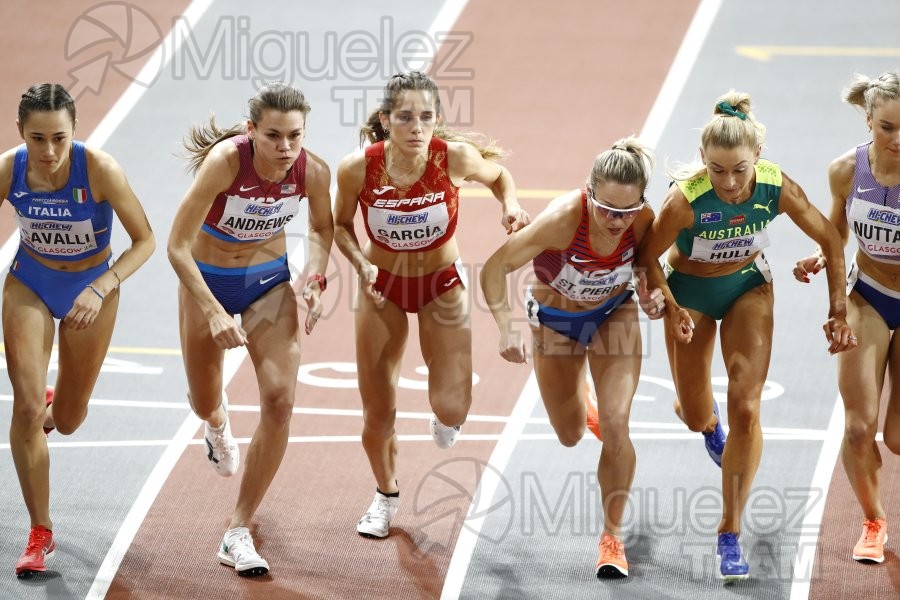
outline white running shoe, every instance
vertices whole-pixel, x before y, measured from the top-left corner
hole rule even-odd
[[[225,532],[218,555],[220,563],[233,567],[240,576],[256,576],[265,575],[269,570],[269,564],[257,552],[248,528],[244,527],[238,527]]]
[[[227,409],[227,399],[223,391],[222,400],[222,405],[226,417],[223,425],[218,432],[209,426],[209,422],[205,423],[205,431],[204,438],[208,459],[217,473],[224,477],[230,477],[238,470],[240,462],[240,449],[231,432]]]
[[[436,415],[432,415],[430,422],[430,428],[435,444],[442,449],[449,449],[456,443],[460,430],[460,426],[450,427],[446,426],[437,419]]]
[[[357,524],[357,532],[364,537],[375,538],[384,538],[388,536],[391,522],[397,511],[399,504],[399,497],[390,497],[386,496],[377,490],[371,504],[367,511],[360,519]]]

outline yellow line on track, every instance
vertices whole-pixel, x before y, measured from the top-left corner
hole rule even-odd
[[[778,56],[809,57],[900,57],[900,48],[882,47],[818,46],[736,46],[735,50],[738,55],[762,62],[768,62]]]

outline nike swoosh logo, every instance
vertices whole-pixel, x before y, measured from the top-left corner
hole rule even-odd
[[[266,278],[261,278],[259,281],[260,285],[264,285],[276,278],[278,276],[277,274]]]
[[[585,263],[590,262],[590,259],[580,259],[574,256],[569,257],[569,258],[572,262],[579,263]]]
[[[389,191],[396,189],[395,187],[391,186],[383,186],[383,187],[377,190],[373,190],[374,194],[379,196]]]
[[[28,195],[28,192],[20,191],[13,193],[13,196],[18,199],[26,195]]]
[[[246,189],[243,185],[239,188],[241,192],[244,192],[249,191],[258,187],[258,186],[255,185],[250,187],[246,187]]]
[[[459,277],[453,277],[445,283],[444,284],[443,283],[444,287],[448,287],[452,285],[453,283],[459,279]]]
[[[877,189],[875,188],[865,188],[857,187],[857,192],[858,194],[862,194]]]

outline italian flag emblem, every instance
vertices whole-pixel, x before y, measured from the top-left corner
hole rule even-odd
[[[87,198],[87,190],[84,188],[73,188],[73,197],[74,201],[78,204],[82,204],[86,202]]]

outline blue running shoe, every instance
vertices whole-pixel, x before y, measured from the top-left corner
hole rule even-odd
[[[725,448],[726,439],[726,435],[722,427],[717,403],[714,399],[713,404],[713,409],[718,421],[715,428],[711,433],[703,432],[706,448],[710,456],[717,466],[721,467],[722,456]]]
[[[740,545],[736,534],[729,532],[719,534],[718,539],[717,556],[719,560],[719,565],[720,575],[726,582],[747,579],[749,576],[749,565],[743,557]]]

